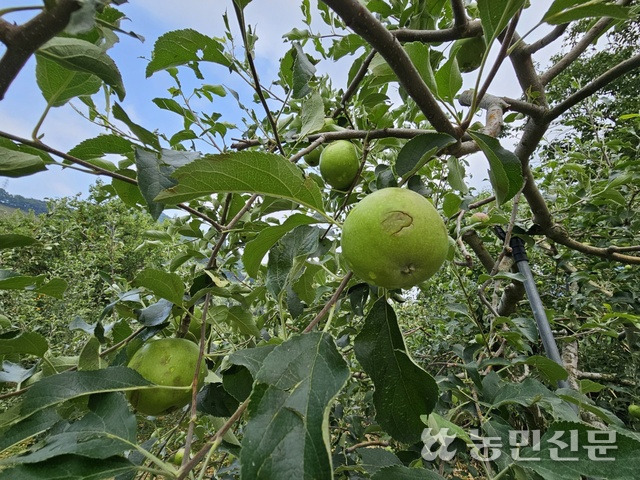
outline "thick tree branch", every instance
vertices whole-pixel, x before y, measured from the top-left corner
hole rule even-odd
[[[487,249],[475,230],[467,230],[462,236],[463,241],[469,245],[476,255],[485,269],[490,272],[493,268],[495,261]]]
[[[465,25],[468,21],[466,13],[465,6],[463,0],[451,0],[451,5],[454,18],[454,22],[457,27],[461,27]]]
[[[550,121],[558,117],[575,105],[593,94],[603,87],[635,69],[640,67],[640,53],[620,63],[589,83],[579,90],[551,109],[546,116],[546,121]]]
[[[531,54],[528,51],[528,46],[516,32],[513,36],[513,41],[515,45],[510,55],[510,59],[525,98],[533,98],[541,107],[548,107],[545,92],[544,85],[541,81],[536,71]]]
[[[46,9],[21,26],[14,26],[3,20],[0,21],[0,39],[8,48],[0,61],[0,100],[2,100],[11,84],[32,54],[45,43],[63,30],[69,22],[72,13],[80,8],[79,0],[59,0],[52,8]]]
[[[586,379],[598,381],[603,381],[615,383],[627,386],[635,387],[637,385],[635,381],[630,380],[622,378],[616,374],[612,374],[593,372],[588,372],[577,370],[576,372],[576,376],[581,379]]]
[[[507,54],[508,49],[514,36],[516,27],[520,17],[520,10],[511,20],[505,33],[500,38],[501,46],[496,59],[479,90],[475,92],[471,103],[471,107],[461,126],[463,130],[467,129],[478,107],[479,102],[481,102],[488,89],[495,77]],[[498,129],[494,136],[498,134],[501,129],[502,125],[501,123]],[[503,108],[500,111],[500,118],[502,121]],[[489,117],[489,110],[487,113]]]
[[[602,18],[588,31],[584,35],[567,54],[562,57],[559,61],[547,70],[541,77],[541,81],[543,85],[547,85],[551,80],[557,76],[576,60],[595,40],[616,21],[610,18]],[[632,0],[620,0],[617,5],[625,6],[630,4]]]
[[[528,54],[532,54],[542,49],[556,40],[561,37],[566,30],[570,24],[563,24],[557,26],[550,32],[542,38],[531,44],[526,47],[526,51]]]
[[[509,98],[510,97],[501,97],[504,102],[506,102],[508,110],[513,111],[524,114],[533,118],[538,119],[542,118],[546,111],[544,108],[534,104],[522,100]]]
[[[447,133],[457,138],[462,136],[451,123],[438,104],[435,98],[427,86],[400,43],[369,11],[366,7],[357,0],[322,0],[342,18],[345,23],[370,44],[385,60],[398,77],[400,83],[415,102],[429,121],[437,131]]]
[[[485,94],[479,101],[478,107],[486,110],[486,117],[485,126],[481,132],[494,137],[498,136],[502,129],[504,112],[508,107],[507,103],[502,98]],[[461,105],[471,107],[475,96],[473,90],[470,89],[463,92],[459,95],[458,100]]]
[[[436,43],[448,41],[453,41],[462,38],[476,37],[483,35],[482,23],[478,20],[468,21],[465,25],[439,30],[423,30],[407,29],[401,28],[390,32],[400,41],[403,42],[418,41],[426,43]]]

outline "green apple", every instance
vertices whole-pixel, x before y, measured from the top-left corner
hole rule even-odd
[[[490,219],[489,215],[483,212],[476,212],[470,216],[470,223],[472,224],[481,223],[485,223]]]
[[[319,163],[321,176],[329,185],[338,190],[346,190],[350,187],[357,175],[360,164],[359,157],[355,147],[352,143],[346,140],[337,140],[326,146],[322,152]]]
[[[152,388],[144,388],[127,392],[127,396],[132,406],[140,413],[157,416],[181,407],[187,404],[191,399],[191,386],[199,355],[199,347],[190,340],[178,338],[163,338],[146,343],[133,355],[128,366],[139,373],[143,378],[159,386]],[[203,383],[207,372],[207,368],[203,358],[200,367],[198,381],[200,387]],[[167,387],[186,387],[182,389],[174,389],[162,388]]]
[[[322,148],[318,147],[317,147],[309,153],[308,154],[304,156],[304,161],[310,166],[314,167],[319,165],[322,151]]]
[[[387,289],[409,288],[424,281],[433,275],[445,261],[449,248],[448,236],[443,220],[429,200],[409,189],[393,187],[379,190],[369,195],[359,202],[348,215],[343,225],[341,244],[343,258],[355,274],[368,282]]]
[[[480,67],[486,48],[484,37],[473,37],[462,39],[457,41],[460,46],[456,53],[456,57],[460,71],[464,73],[472,72],[473,71]]]

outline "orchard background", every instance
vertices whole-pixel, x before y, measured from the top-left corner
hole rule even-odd
[[[228,0],[220,30],[213,37],[192,29],[171,30],[158,37],[146,62],[146,82],[164,80],[152,104],[181,118],[179,129],[162,131],[141,123],[122,106],[128,89],[109,51],[121,38],[138,39],[134,25],[124,24],[124,1],[48,0],[39,6],[5,5],[0,10],[0,99],[24,82],[36,83],[47,104],[29,139],[0,130],[0,175],[14,178],[77,171],[100,176],[88,198],[51,200],[48,213],[0,215],[0,403],[0,479],[199,478],[248,479],[635,479],[640,465],[638,362],[640,315],[640,215],[638,2],[555,0],[542,8],[524,0],[368,0],[292,1],[302,23],[280,39],[261,39],[245,15],[264,0]],[[445,219],[451,245],[447,261],[435,276],[410,290],[386,291],[351,274],[340,254],[341,225],[351,208],[370,192],[398,185],[427,196]],[[193,388],[191,404],[156,418],[134,412],[125,393],[154,387],[126,364],[141,346],[159,337],[181,337],[196,342],[208,368],[203,388]],[[348,191],[331,190],[303,157],[339,138],[354,143],[361,169]],[[547,317],[562,354],[562,367],[545,356],[527,296],[511,255],[510,238],[523,239]],[[47,115],[70,103],[97,134],[62,150],[53,136],[45,136]],[[273,77],[260,72],[254,53],[261,40],[290,45]],[[489,167],[490,189],[470,187],[466,172],[481,162]],[[511,68],[521,91],[511,99],[496,77],[500,69]],[[316,66],[347,61],[347,82],[338,84]],[[510,431],[540,431],[540,443],[514,447]],[[485,55],[470,54],[462,39],[484,37]],[[223,70],[248,86],[241,91],[215,79]],[[614,441],[605,456],[592,450],[599,433]],[[217,109],[222,100],[236,105],[233,123]],[[36,62],[35,79],[18,74],[32,57]],[[523,29],[519,20],[533,15],[536,27]],[[483,450],[471,432],[494,442]],[[500,225],[507,239],[494,234]]]

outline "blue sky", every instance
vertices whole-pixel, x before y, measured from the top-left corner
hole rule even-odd
[[[150,130],[157,130],[170,135],[183,128],[181,119],[175,114],[158,109],[151,101],[154,97],[170,97],[166,89],[174,84],[168,74],[160,71],[146,80],[145,69],[156,39],[165,32],[185,28],[193,28],[210,36],[221,36],[224,31],[222,16],[228,9],[230,23],[235,29],[231,0],[164,2],[149,0],[136,0],[120,7],[130,20],[123,23],[123,30],[132,30],[146,38],[144,44],[127,36],[121,36],[120,42],[109,52],[121,70],[127,90],[127,95],[122,105],[132,119]],[[290,46],[282,41],[282,35],[300,24],[301,15],[298,2],[294,0],[254,0],[246,9],[247,23],[255,27],[259,38],[256,45],[257,67],[263,83],[267,84],[277,77],[279,60]],[[46,105],[35,82],[35,62],[32,58],[13,83],[5,99],[0,102],[0,129],[28,138]],[[49,171],[16,179],[0,178],[0,186],[13,194],[39,198],[67,196],[78,193],[85,194],[95,177],[73,170],[50,167]],[[41,130],[44,142],[60,150],[68,150],[84,139],[98,135],[102,131],[78,115],[67,105],[50,111]],[[226,85],[240,92],[246,105],[251,104],[251,94],[245,84],[222,67],[208,66],[202,69],[207,83]],[[489,92],[518,97],[520,92],[509,65],[505,65]],[[216,99],[213,106],[206,106],[208,112],[221,112],[225,120],[239,123],[239,111],[232,96]],[[335,87],[344,87],[350,62],[348,58],[338,65],[321,62],[317,67],[320,73],[330,73]],[[481,156],[473,158],[473,185],[482,185],[486,174],[486,161]],[[544,9],[537,9],[521,20],[520,31],[525,31],[538,20],[535,16],[544,14]],[[185,92],[197,84],[194,75],[186,68],[181,75]],[[10,5],[33,5],[33,0],[11,0]],[[466,75],[465,88],[471,86],[475,78]],[[9,20],[21,21],[21,17],[13,16]],[[533,38],[546,32],[544,27]],[[537,1],[541,4],[549,4],[550,0]],[[79,101],[73,103],[82,109]],[[94,97],[99,100],[101,93]]]

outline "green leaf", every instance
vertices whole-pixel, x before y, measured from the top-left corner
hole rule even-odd
[[[311,254],[318,250],[319,244],[319,230],[306,225],[301,225],[283,237],[281,241],[270,250],[267,271],[266,286],[270,293],[276,297],[297,277],[296,274],[301,272],[297,269],[292,270],[295,264],[299,265],[303,262],[295,262],[299,258],[305,260]]]
[[[187,129],[192,124],[196,122],[196,119],[193,113],[189,110],[183,107],[176,101],[172,99],[166,98],[155,98],[151,101],[160,108],[177,114],[183,117],[184,121],[184,128]]]
[[[0,452],[4,451],[10,447],[16,444],[46,431],[62,419],[54,408],[50,408],[41,411],[15,424],[8,429],[2,432],[0,439]]]
[[[137,425],[135,416],[129,408],[128,403],[123,394],[119,392],[112,392],[92,396],[89,402],[89,412],[79,420],[58,426],[53,434],[49,435],[41,448],[25,455],[11,457],[3,460],[2,463],[14,464],[33,463],[41,462],[61,455],[74,454],[97,459],[105,459],[131,449],[132,445],[136,443],[136,435]]]
[[[156,326],[168,321],[172,311],[173,303],[163,298],[157,302],[141,310],[136,312],[138,315],[138,321],[142,324],[149,327],[152,326]]]
[[[42,463],[20,465],[15,467],[0,471],[0,480],[92,480],[111,479],[118,475],[130,472],[136,469],[135,465],[121,457],[113,457],[102,460],[73,455],[63,455]]]
[[[436,132],[429,132],[410,139],[401,149],[396,160],[395,166],[395,170],[398,175],[404,178],[408,178],[421,168],[440,150],[448,146],[456,143],[456,139],[450,135]]]
[[[553,383],[556,383],[561,380],[567,380],[568,375],[567,371],[560,365],[554,361],[546,357],[538,355],[534,355],[526,359],[525,364],[533,366],[543,373],[548,380]]]
[[[359,448],[355,451],[360,455],[362,461],[361,465],[368,474],[372,475],[379,471],[382,468],[397,465],[402,465],[402,463],[395,454],[383,448]]]
[[[0,351],[2,355],[16,354],[23,355],[27,354],[42,357],[49,347],[46,338],[42,335],[36,332],[24,332],[12,338],[0,338]]]
[[[586,0],[555,0],[543,17],[542,21],[551,24],[556,25],[587,18],[598,18],[603,17],[616,18],[624,20],[631,18],[632,11],[627,7],[617,5],[613,2],[598,0],[584,1]]]
[[[226,192],[241,193],[256,193],[291,200],[320,212],[324,212],[321,192],[317,184],[310,178],[304,178],[299,168],[279,155],[249,151],[205,156],[178,169],[173,175],[178,184],[161,192],[154,200],[172,204],[218,193]]]
[[[68,283],[64,280],[59,278],[54,278],[49,281],[39,286],[34,289],[34,292],[53,297],[59,299],[63,299],[63,296],[66,291],[68,287]]]
[[[567,388],[563,388],[556,391],[558,397],[568,402],[578,405],[580,410],[589,412],[600,418],[604,422],[608,425],[613,426],[624,427],[624,424],[618,417],[608,410],[597,405],[587,396],[575,390]]]
[[[242,366],[247,368],[252,376],[256,377],[266,358],[273,350],[276,346],[270,345],[262,346],[240,350],[233,353],[229,356],[229,362],[234,365]]]
[[[188,164],[200,157],[199,153],[182,151],[169,150],[163,149],[159,154],[155,152],[151,152],[140,148],[135,148],[135,159],[138,172],[138,185],[141,192],[147,203],[150,212],[155,221],[158,219],[164,208],[164,204],[153,201],[157,195],[165,189],[173,186],[177,183],[171,177],[178,168]]]
[[[87,41],[76,38],[66,37],[54,37],[38,49],[38,54],[57,63],[61,66],[70,70],[94,75],[113,88],[121,101],[125,95],[125,91],[121,75],[114,61],[105,53],[103,49]]]
[[[503,148],[500,144],[498,140],[490,136],[476,132],[468,131],[469,134],[482,150],[490,165],[489,176],[499,204],[503,204],[515,196],[520,190],[524,184],[521,164],[515,154]]]
[[[539,448],[525,447],[521,449],[520,456],[524,460],[516,460],[515,464],[534,471],[546,480],[577,480],[582,476],[592,478],[605,478],[609,480],[632,480],[637,479],[640,466],[640,442],[618,431],[608,430],[603,431],[582,423],[572,422],[557,422],[552,424],[542,437]],[[606,448],[599,451],[598,446]],[[565,460],[568,458],[575,458],[575,460]],[[608,457],[612,460],[601,460]]]
[[[497,408],[502,406],[515,404],[527,407],[535,404],[539,404],[545,409],[553,414],[555,419],[572,420],[577,419],[577,415],[571,407],[541,383],[533,378],[526,378],[522,383],[501,383],[498,391],[496,395],[493,399],[493,405]]]
[[[42,158],[39,156],[6,148],[0,146],[0,176],[17,177],[27,176],[38,172],[46,170],[46,168]]]
[[[1,366],[0,375],[0,383],[6,382],[9,383],[21,384],[33,375],[37,368],[37,364],[28,369],[23,367],[19,364],[13,363],[9,361],[3,361]]]
[[[303,138],[307,135],[321,130],[324,125],[324,105],[323,100],[319,93],[315,92],[302,103],[302,124],[300,133],[300,137]]]
[[[102,361],[100,356],[101,346],[99,339],[95,336],[91,336],[84,346],[80,354],[78,361],[78,370],[99,370],[102,366]]]
[[[268,227],[261,231],[253,240],[249,241],[245,247],[243,254],[243,264],[248,275],[255,278],[256,277],[262,260],[266,254],[277,242],[284,235],[298,226],[318,223],[318,220],[314,219],[303,214],[296,213],[289,217],[280,225]]]
[[[382,428],[394,438],[405,443],[414,443],[420,440],[421,434],[425,426],[419,416],[431,413],[438,399],[438,388],[434,379],[411,359],[408,353],[392,307],[387,302],[383,296],[373,306],[366,317],[364,325],[354,342],[354,349],[357,359],[374,383],[375,389],[373,400],[376,411],[376,419]]]
[[[232,353],[229,357],[229,362],[232,366],[224,371],[222,376],[224,389],[228,392],[238,401],[242,402],[248,398],[251,393],[255,376],[262,365],[265,359],[275,347],[274,345],[265,345],[259,347],[243,349]]]
[[[421,42],[409,42],[404,44],[404,48],[418,72],[431,92],[437,92],[437,83],[430,61],[430,49],[429,45]]]
[[[461,88],[463,83],[457,61],[455,56],[451,56],[437,71],[435,74],[435,78],[437,86],[437,93],[440,98],[446,102],[452,103],[457,93]]]
[[[292,98],[301,98],[308,94],[311,90],[308,84],[309,80],[314,76],[316,69],[314,65],[310,61],[302,49],[299,43],[295,42],[292,50],[294,54],[292,84]]]
[[[147,268],[138,273],[134,280],[134,285],[142,286],[154,293],[158,297],[163,298],[177,305],[182,305],[185,287],[183,282],[179,275],[155,269]]]
[[[225,66],[230,66],[230,61],[223,55],[223,46],[216,40],[192,29],[184,29],[169,32],[159,37],[154,46],[151,60],[147,66],[146,71],[146,76],[149,77],[155,72],[169,68],[188,64],[193,62],[204,61],[212,62]]]
[[[485,36],[488,44],[499,35],[519,9],[523,6],[526,0],[478,0],[477,4]]]
[[[124,203],[128,206],[135,208],[147,204],[137,184],[126,182],[121,180],[113,179],[111,184],[117,194]],[[115,172],[118,173],[129,178],[136,179],[138,173],[130,169],[120,169]]]
[[[318,480],[333,478],[333,473],[328,426],[329,407],[333,399],[345,384],[349,376],[349,368],[337,349],[333,340],[327,333],[311,333],[293,337],[275,348],[265,360],[256,377],[256,381],[249,406],[249,419],[245,428],[240,459],[242,478],[271,480],[277,478],[312,478]]]
[[[116,154],[125,155],[130,154],[133,150],[133,143],[125,138],[114,134],[101,135],[83,141],[71,149],[67,154],[84,160],[88,160],[97,158],[101,158],[107,154]]]
[[[17,234],[2,234],[0,237],[0,249],[6,249],[11,248],[22,247],[32,245],[39,242],[37,240],[31,237],[25,235]]]
[[[371,477],[372,480],[385,480],[389,479],[398,480],[446,480],[442,476],[432,471],[423,469],[406,467],[407,466],[393,465],[379,470],[376,474]]]
[[[249,336],[260,337],[260,331],[257,327],[255,321],[251,312],[240,306],[235,306],[228,308],[226,320],[229,324],[243,334]]]
[[[605,386],[601,384],[588,379],[583,379],[579,381],[580,388],[580,392],[584,394],[594,393],[598,393],[606,388]]]
[[[103,82],[96,76],[90,73],[80,72],[69,69],[41,55],[36,54],[36,80],[43,96],[49,105],[54,107],[58,107],[63,105],[73,98],[81,96],[89,96],[98,92]]]
[[[37,382],[25,393],[20,412],[22,419],[38,411],[74,398],[89,394],[109,392],[120,392],[146,386],[152,385],[135,371],[125,367],[118,366],[94,371],[69,371],[47,377]]]
[[[447,180],[450,186],[454,189],[464,194],[468,192],[468,189],[464,181],[466,175],[464,167],[458,158],[454,156],[450,156],[447,160],[447,167],[448,171]]]
[[[124,123],[138,139],[146,145],[150,146],[157,150],[160,150],[160,146],[158,136],[141,126],[132,121],[127,114],[118,103],[114,103],[112,110],[114,118]]]
[[[443,212],[446,217],[450,217],[454,215],[458,212],[459,208],[462,203],[462,199],[456,194],[452,192],[445,193],[443,204],[442,206]]]

